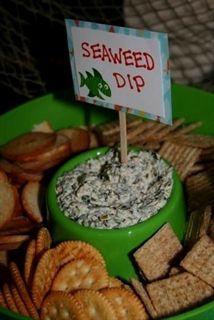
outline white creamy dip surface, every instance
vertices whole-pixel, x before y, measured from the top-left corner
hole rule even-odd
[[[173,182],[172,173],[173,169],[156,153],[149,151],[143,151],[137,152],[133,151],[129,151],[128,156],[128,160],[126,164],[121,164],[118,150],[114,149],[110,149],[105,155],[89,160],[70,171],[63,174],[57,181],[56,192],[58,205],[65,216],[85,226],[89,226],[93,228],[106,229],[121,228],[133,225],[146,220],[157,213],[166,203],[171,193]]]

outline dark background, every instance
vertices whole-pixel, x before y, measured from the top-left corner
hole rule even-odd
[[[46,93],[72,87],[72,81],[64,19],[69,18],[119,25],[123,26],[122,11],[122,1],[86,1],[56,0],[50,1],[40,0],[36,1],[28,0],[6,0],[0,2],[0,37],[1,41],[0,58],[0,112],[1,114],[19,104]]]

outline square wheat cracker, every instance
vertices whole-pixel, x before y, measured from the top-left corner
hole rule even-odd
[[[181,180],[184,180],[188,175],[194,165],[199,159],[201,153],[201,149],[189,146],[182,145],[175,142],[168,141],[164,142],[164,143],[159,151],[160,155],[171,163],[177,171],[180,176]]]
[[[210,222],[208,228],[208,234],[210,238],[214,240],[214,210],[210,210],[212,211],[211,213],[211,217]]]
[[[208,204],[213,205],[214,203],[214,190],[213,186],[214,172],[213,168],[211,168],[199,173],[188,177],[187,178],[185,182],[186,191],[188,196],[187,199],[188,207],[190,211],[197,209],[200,207],[206,207]]]
[[[153,320],[154,319],[158,317],[157,312],[154,307],[150,298],[143,284],[143,283],[136,279],[132,278],[133,279],[130,279],[131,284],[134,289],[134,290],[140,298],[141,300],[145,306],[147,311]]]
[[[138,266],[145,277],[150,281],[158,279],[164,277],[168,272],[171,267],[171,262],[182,250],[182,246],[171,226],[168,222],[151,238],[146,242],[138,249],[134,253],[134,257]]]
[[[187,272],[183,272],[176,275],[161,280],[155,281],[147,285],[146,289],[157,312],[159,317],[163,317],[176,314],[196,306],[203,303],[208,300],[214,295],[214,291],[212,287],[207,284],[203,281],[191,274]]]
[[[211,286],[214,287],[214,242],[211,238],[206,235],[205,235],[200,238],[180,263],[180,264],[184,269],[193,274],[204,281]]]
[[[211,206],[207,206],[203,212],[201,216],[200,226],[199,231],[199,238],[200,238],[205,235],[208,234],[208,231],[211,220],[212,214],[212,210]]]

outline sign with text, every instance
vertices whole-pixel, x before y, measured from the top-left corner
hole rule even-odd
[[[169,67],[168,38],[167,34],[108,25],[94,23],[76,20],[66,19],[66,26],[72,74],[76,99],[105,107],[124,111],[150,119],[157,120],[170,124],[172,121],[171,108],[171,85]]]

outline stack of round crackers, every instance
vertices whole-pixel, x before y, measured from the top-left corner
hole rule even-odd
[[[79,128],[66,128],[56,131],[53,130],[49,124],[48,131],[46,125],[45,129],[41,126],[37,126],[34,131],[25,133],[13,139],[0,147],[0,169],[6,172],[14,183],[19,186],[28,181],[41,181],[44,176],[45,171],[58,165],[67,159],[72,155],[87,149],[90,147],[90,134],[87,129]]]
[[[23,261],[18,263],[13,260],[9,262],[9,271],[1,284],[0,291],[0,305],[20,314],[28,316],[34,319],[72,319],[83,320],[94,319],[115,320],[122,319],[145,320],[150,318],[143,304],[135,292],[126,284],[117,278],[109,275],[103,258],[99,251],[89,244],[81,241],[64,241],[55,246],[52,246],[52,240],[49,232],[47,228],[41,227],[38,232],[28,243]]]
[[[46,218],[45,199],[45,185],[47,184],[50,172],[54,168],[62,163],[72,155],[87,149],[93,145],[88,128],[65,128],[55,131],[47,121],[45,121],[34,127],[32,131],[23,134],[0,146],[0,250],[14,250],[22,246],[30,237],[30,235],[45,223]]]

